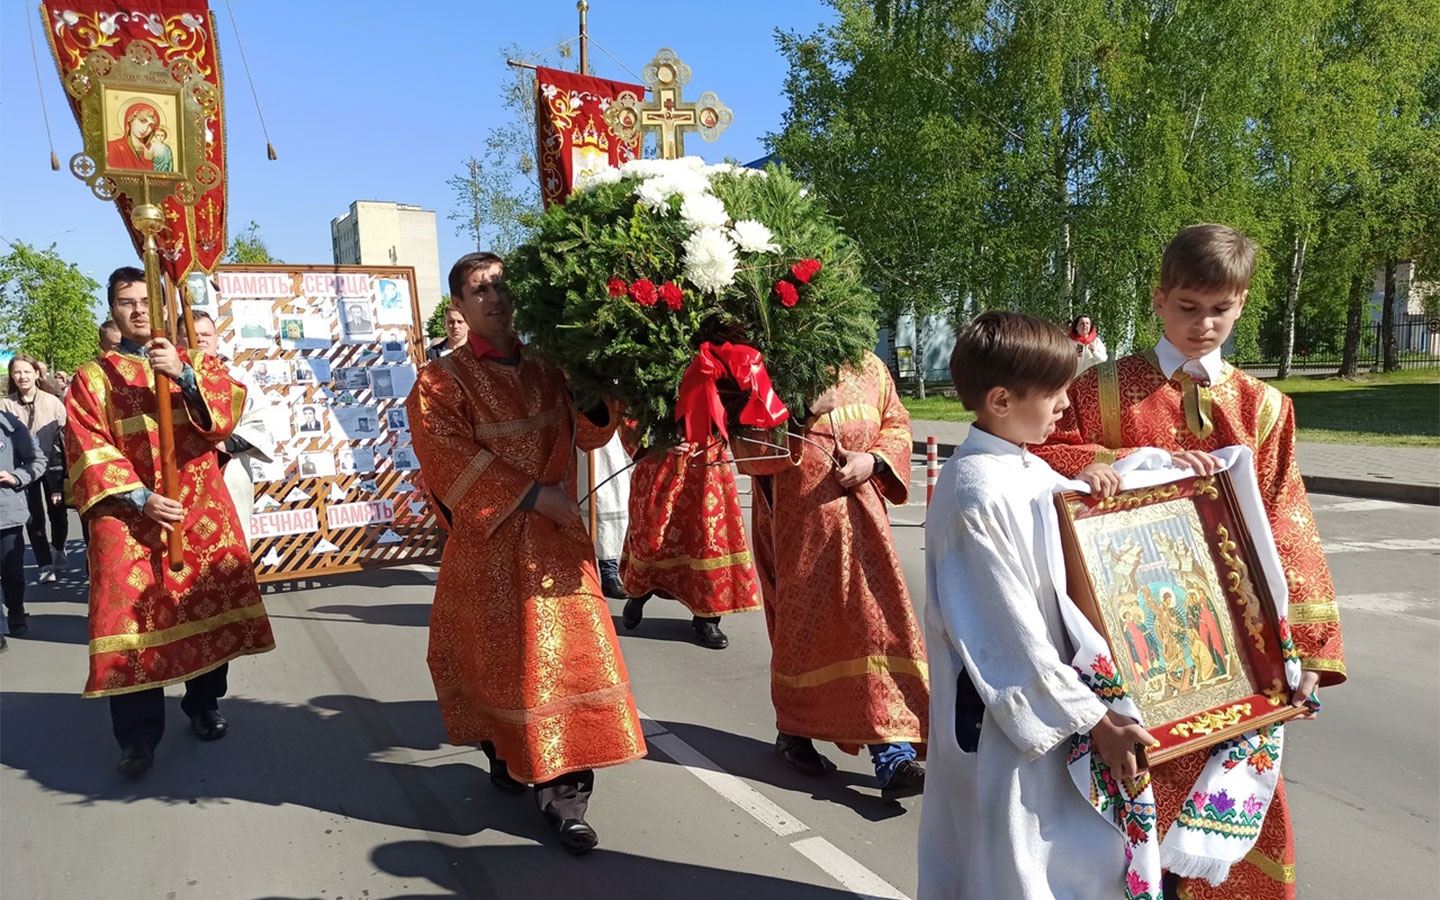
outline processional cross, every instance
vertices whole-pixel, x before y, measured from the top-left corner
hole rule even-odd
[[[684,155],[684,131],[696,131],[706,142],[713,142],[733,121],[733,112],[721,102],[714,92],[704,92],[697,101],[683,101],[681,87],[690,81],[692,72],[670,48],[662,48],[645,68],[643,78],[655,99],[647,104],[630,91],[621,92],[606,112],[606,118],[619,137],[633,145],[638,145],[645,129],[657,132],[660,158],[675,159]]]

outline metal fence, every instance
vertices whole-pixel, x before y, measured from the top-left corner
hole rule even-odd
[[[1343,360],[1344,332],[1328,325],[1322,329],[1299,320],[1296,324],[1292,369],[1296,371],[1337,371]],[[1416,319],[1396,323],[1394,327],[1397,350],[1397,363],[1401,369],[1440,368],[1440,318],[1426,320]],[[1237,363],[1250,371],[1272,369],[1278,366],[1284,337],[1283,328],[1277,326],[1263,330],[1259,336],[1259,357],[1236,359]],[[1359,372],[1379,371],[1383,366],[1382,324],[1377,322],[1362,324],[1357,360]]]

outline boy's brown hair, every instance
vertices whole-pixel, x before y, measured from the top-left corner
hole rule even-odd
[[[1177,287],[1208,291],[1228,291],[1239,292],[1248,290],[1254,267],[1256,247],[1254,242],[1238,230],[1222,224],[1202,224],[1189,227],[1178,233],[1166,247],[1163,255],[1159,288],[1166,292]]]
[[[1034,391],[1054,392],[1063,389],[1074,378],[1077,367],[1076,345],[1059,326],[1043,319],[1023,314],[992,310],[979,315],[958,336],[950,362],[952,381],[965,408],[973,412],[980,409],[988,392],[995,387],[1004,387],[1022,397]]]

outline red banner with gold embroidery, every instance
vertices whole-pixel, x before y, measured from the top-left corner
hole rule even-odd
[[[42,0],[41,9],[48,40],[63,83],[76,76],[90,55],[100,50],[118,59],[137,41],[149,46],[147,51],[169,68],[199,75],[214,88],[204,96],[204,157],[213,168],[194,205],[186,205],[173,195],[160,204],[168,225],[157,237],[162,268],[178,284],[193,267],[210,273],[226,250],[225,204],[226,195],[223,99],[219,51],[215,39],[214,20],[204,0]],[[131,200],[122,194],[115,202],[139,255],[143,250],[144,237],[131,226]],[[81,120],[80,101],[73,94],[69,99],[78,124]],[[139,160],[149,150],[143,146],[134,160]],[[162,163],[158,157],[154,163],[158,172]]]
[[[614,134],[604,115],[614,98],[626,90],[643,97],[645,86],[603,79],[541,67],[537,71],[537,124],[540,180],[543,201],[546,208],[565,201],[569,194],[583,183],[585,173],[619,165],[637,157],[640,151]]]

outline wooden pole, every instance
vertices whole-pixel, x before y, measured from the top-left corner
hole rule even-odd
[[[589,75],[588,56],[588,31],[587,14],[589,5],[587,0],[578,0],[576,5],[579,15],[579,75]]]
[[[594,451],[586,451],[588,471],[587,489],[590,493],[587,502],[589,518],[590,534],[593,542],[598,524],[596,484],[596,471]]]

